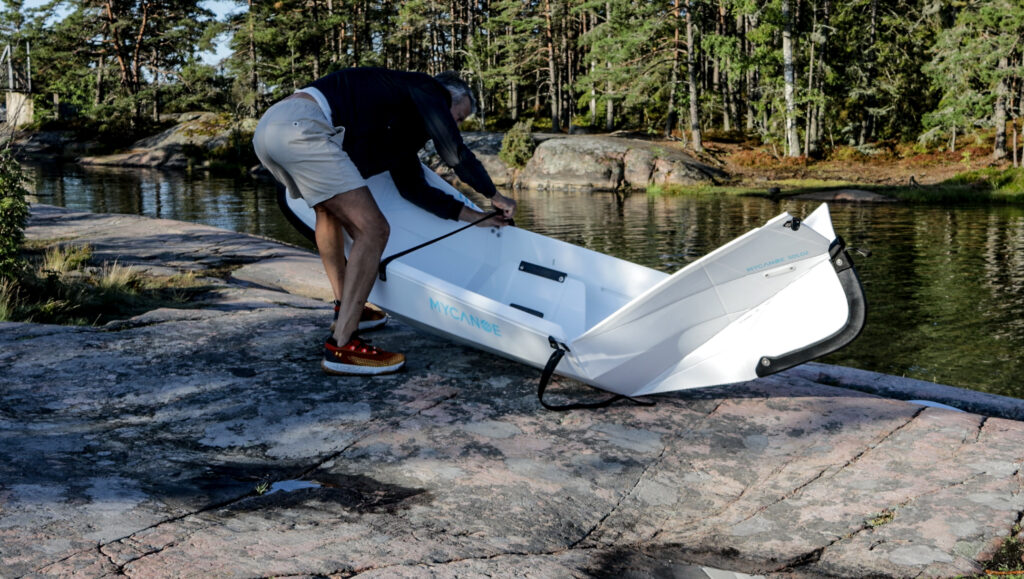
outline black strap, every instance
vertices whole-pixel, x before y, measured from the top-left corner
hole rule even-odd
[[[569,351],[566,345],[557,341],[553,337],[549,337],[549,342],[555,351],[551,355],[542,373],[538,387],[538,398],[540,402],[546,409],[554,411],[565,411],[577,409],[595,409],[607,407],[620,400],[627,400],[641,406],[654,406],[656,402],[639,400],[620,394],[616,394],[605,400],[587,403],[573,403],[562,405],[553,405],[544,401],[543,396],[555,369],[565,353]]]
[[[434,239],[425,242],[419,245],[397,253],[390,256],[381,261],[378,268],[378,276],[381,281],[386,281],[386,270],[387,266],[391,261],[437,242],[471,227],[498,215],[502,214],[502,209],[496,209],[480,218],[466,225]]]

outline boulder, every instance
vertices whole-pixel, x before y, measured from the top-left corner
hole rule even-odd
[[[10,139],[10,143],[17,151],[20,156],[42,158],[49,160],[67,160],[91,153],[101,148],[101,144],[95,141],[76,141],[74,133],[70,131],[39,131],[35,132],[22,132]],[[0,147],[7,144],[0,136]]]
[[[475,132],[462,132],[464,142],[481,162],[489,174],[494,184],[500,187],[513,185],[514,171],[498,156],[505,133]],[[460,186],[465,186],[458,178],[452,169],[445,164],[436,152],[432,140],[428,142],[420,154],[421,161],[448,181]]]
[[[681,186],[707,183],[726,176],[723,171],[695,160],[672,143],[654,142],[609,136],[586,136],[551,137],[539,144],[532,158],[519,176],[517,183],[523,187],[535,189],[644,189],[654,186]]]
[[[244,119],[239,123],[232,122],[228,115],[206,112],[184,113],[178,117],[176,125],[158,134],[136,141],[128,151],[110,155],[81,157],[78,161],[84,164],[173,168],[177,169],[186,168],[212,151],[228,146],[231,142],[232,134],[238,132],[251,134],[255,128],[256,119]]]

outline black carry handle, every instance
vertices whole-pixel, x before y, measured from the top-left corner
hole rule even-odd
[[[496,209],[481,218],[462,227],[446,234],[390,256],[381,261],[378,268],[378,276],[381,281],[387,281],[386,274],[386,268],[391,261],[442,240],[446,238],[478,224],[491,218],[502,214],[502,210]]]
[[[540,402],[546,409],[554,411],[564,411],[578,409],[597,409],[606,407],[620,400],[626,400],[641,406],[654,406],[656,402],[639,400],[620,394],[616,394],[604,400],[587,403],[573,403],[562,405],[554,405],[544,401],[543,396],[553,374],[555,368],[568,350],[567,346],[559,342],[553,337],[549,337],[549,343],[555,350],[550,357],[543,371],[538,387],[538,398]]]

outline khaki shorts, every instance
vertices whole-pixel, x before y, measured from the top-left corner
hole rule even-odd
[[[344,127],[333,127],[315,102],[302,98],[292,98],[278,102],[269,108],[258,123],[253,139],[253,145],[258,158],[277,180],[286,187],[293,198],[303,198],[312,207],[337,195],[366,185],[359,171],[342,147],[345,131]]]

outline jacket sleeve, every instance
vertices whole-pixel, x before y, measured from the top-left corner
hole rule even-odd
[[[428,184],[423,173],[424,169],[417,155],[413,154],[397,154],[391,164],[390,173],[400,194],[406,199],[423,209],[445,219],[458,220],[460,212],[464,205],[461,201]]]
[[[460,132],[444,102],[417,87],[412,87],[410,91],[413,100],[423,119],[426,130],[433,142],[437,152],[445,164],[452,168],[462,181],[487,198],[493,197],[497,192],[496,188],[484,167],[462,140]]]

